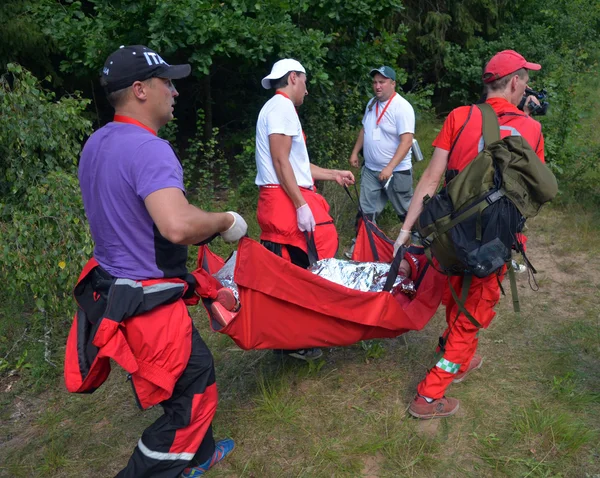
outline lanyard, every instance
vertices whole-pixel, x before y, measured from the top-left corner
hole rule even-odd
[[[290,100],[291,101],[290,97],[284,92],[280,91],[276,91],[275,95],[280,95]],[[306,144],[306,135],[302,128],[302,132],[304,139],[304,140]],[[296,112],[298,116],[297,109],[296,111]]]
[[[390,97],[385,106],[380,116],[379,113],[379,101],[377,101],[376,106],[376,127],[379,127],[379,123],[380,123],[382,119],[392,100],[396,94],[396,92],[394,92]]]
[[[113,121],[118,122],[136,125],[146,130],[156,136],[157,134],[156,132],[147,126],[140,122],[130,117],[122,115],[115,114],[114,117]]]

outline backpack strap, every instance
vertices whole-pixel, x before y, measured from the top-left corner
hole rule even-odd
[[[451,329],[454,325],[461,313],[474,325],[479,329],[481,325],[466,309],[465,304],[472,281],[472,274],[465,273],[463,277],[461,295],[460,300],[451,282],[450,276],[448,273],[448,285],[453,298],[459,310],[452,323],[448,322],[448,326],[445,334],[439,337],[438,349],[434,356],[435,364],[445,355],[445,346]]]
[[[500,140],[500,132],[498,119],[492,107],[486,103],[481,104],[476,104],[477,108],[481,111],[482,117],[482,128],[484,143],[486,147],[495,142]]]
[[[512,300],[513,302],[513,309],[516,314],[520,314],[520,303],[518,295],[518,290],[517,288],[515,272],[512,259],[507,261],[506,265],[508,272],[510,283]]]
[[[476,328],[481,328],[481,325],[466,308],[465,304],[467,297],[472,281],[472,274],[465,274],[463,279],[461,294],[460,300],[450,280],[450,276],[448,279],[449,288],[453,298],[459,310],[457,316],[454,321],[455,323],[461,312]]]
[[[464,123],[461,127],[452,145],[451,146],[448,156],[448,164],[454,148],[458,142],[462,133],[471,118],[472,113],[474,106],[475,105],[471,105],[469,112],[466,119]]]

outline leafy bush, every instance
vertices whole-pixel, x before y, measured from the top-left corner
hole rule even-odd
[[[90,130],[92,124],[81,116],[91,101],[82,99],[76,94],[55,101],[55,94],[43,88],[40,81],[19,65],[9,64],[7,73],[0,77],[0,156],[2,160],[0,167],[0,200],[9,204],[19,204],[28,189],[37,183],[50,171],[61,169],[68,171],[75,171],[82,140]]]
[[[4,157],[0,167],[1,182],[0,237],[0,277],[4,285],[3,295],[12,305],[12,310],[22,311],[14,320],[11,336],[20,336],[19,327],[27,332],[29,345],[37,349],[40,338],[44,344],[44,356],[48,360],[53,347],[53,335],[62,343],[69,324],[73,307],[71,290],[83,264],[92,254],[92,244],[86,223],[76,175],[76,165],[83,136],[89,132],[91,123],[81,116],[88,102],[75,96],[54,101],[54,94],[45,90],[37,79],[18,65],[9,65],[9,75],[3,75],[0,84],[0,154]],[[21,356],[21,348],[14,351]],[[5,336],[0,329],[0,338]]]

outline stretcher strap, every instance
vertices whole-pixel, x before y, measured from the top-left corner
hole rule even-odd
[[[516,314],[520,314],[520,302],[518,296],[518,292],[517,288],[516,281],[515,271],[512,264],[512,260],[508,260],[506,265],[507,265],[508,272],[510,283],[513,306],[514,311]]]
[[[470,322],[478,328],[482,327],[477,321],[466,309],[464,304],[465,304],[472,281],[472,274],[466,274],[463,278],[463,280],[460,300],[451,282],[450,275],[448,275],[448,282],[450,291],[455,302],[459,310],[453,322],[449,323],[445,334],[439,337],[438,350],[434,356],[434,363],[436,363],[444,356],[445,350],[445,345],[450,332],[451,328],[456,322],[461,312],[465,315]]]
[[[450,277],[448,278],[449,288],[453,298],[458,307],[459,311],[455,320],[453,321],[455,322],[461,312],[474,326],[481,329],[481,325],[468,311],[465,306],[465,304],[471,284],[472,280],[472,274],[465,274],[463,280],[461,295],[460,300],[451,282]]]
[[[316,244],[314,238],[314,232],[304,231],[304,235],[307,243],[307,252],[309,263],[311,266],[316,263],[319,259]]]
[[[401,246],[396,253],[393,260],[384,286],[383,291],[388,292],[391,290],[398,274],[400,264],[406,252],[407,248],[406,246]]]

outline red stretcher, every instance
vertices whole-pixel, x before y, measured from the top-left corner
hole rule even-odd
[[[358,220],[358,230],[352,254],[352,260],[360,262],[380,262],[391,263],[394,257],[393,254],[394,242],[390,239],[371,221],[362,214]]]
[[[239,243],[234,274],[234,280],[238,287],[241,308],[236,317],[224,327],[210,317],[211,298],[202,298],[209,315],[211,328],[215,331],[229,336],[241,349],[296,349],[316,347],[345,346],[367,339],[396,337],[408,331],[422,329],[435,313],[442,298],[445,276],[428,265],[424,265],[422,273],[416,282],[417,294],[412,300],[400,292],[396,296],[388,292],[362,292],[333,283],[293,264],[271,252],[257,242],[249,238],[243,238]],[[199,248],[198,267],[213,275],[222,267],[225,261],[204,245]]]

